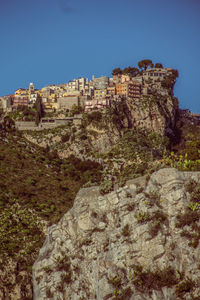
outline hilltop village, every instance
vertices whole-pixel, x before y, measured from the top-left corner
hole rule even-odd
[[[160,63],[154,64],[149,60],[144,60],[138,63],[139,68],[129,67],[124,69],[114,68],[111,78],[104,76],[90,80],[81,77],[63,84],[46,86],[38,90],[32,82],[27,89],[18,88],[13,95],[0,97],[0,241],[0,299],[4,300],[95,299],[151,300],[158,299],[199,300],[200,295],[198,262],[199,256],[200,230],[199,200],[200,196],[199,178],[200,165],[200,117],[179,108],[178,100],[174,95],[173,91],[179,71],[169,68],[164,68]]]
[[[0,97],[0,107],[5,112],[11,112],[24,107],[32,108],[37,101],[41,102],[45,112],[66,111],[70,110],[75,106],[81,107],[83,111],[87,112],[98,109],[103,109],[110,106],[113,101],[118,101],[123,97],[135,100],[139,100],[141,97],[151,95],[156,92],[164,96],[173,96],[173,88],[177,75],[178,77],[177,71],[170,68],[165,68],[160,64],[151,64],[149,69],[149,66],[144,65],[144,69],[140,71],[136,68],[129,67],[122,70],[119,68],[114,69],[112,73],[112,77],[103,76],[96,78],[93,74],[92,80],[82,77],[73,80],[63,84],[46,86],[37,90],[31,82],[28,89],[21,88],[17,89],[14,94]]]

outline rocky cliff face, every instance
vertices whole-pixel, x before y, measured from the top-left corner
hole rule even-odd
[[[153,131],[162,135],[173,136],[176,124],[176,119],[179,108],[178,107],[178,102],[177,98],[170,96],[163,96],[159,94],[155,93],[155,94],[143,96],[139,99],[127,99],[121,103],[113,103],[114,109],[114,113],[119,117],[118,119],[122,121],[122,126],[131,128],[132,127],[144,129],[148,131]]]
[[[48,146],[52,149],[56,149],[61,158],[66,158],[73,154],[81,159],[94,159],[96,153],[101,154],[107,153],[117,143],[123,135],[125,130],[130,129],[139,129],[149,132],[154,132],[163,136],[167,136],[172,139],[175,135],[176,123],[176,118],[178,110],[178,103],[177,99],[170,96],[164,96],[152,95],[138,100],[128,99],[122,99],[118,101],[113,101],[110,109],[102,112],[98,111],[91,112],[84,115],[84,121],[82,126],[69,126],[65,128],[59,128],[44,132],[30,132],[25,134],[25,137],[30,141],[44,148]]]
[[[199,246],[200,232],[199,196],[200,190],[197,183],[200,179],[200,172],[180,172],[175,169],[161,169],[151,175],[150,179],[146,177],[128,181],[126,186],[103,196],[99,192],[99,187],[81,189],[77,195],[72,209],[61,219],[59,223],[49,228],[47,238],[33,267],[34,295],[34,300],[59,299],[68,299],[72,300],[89,299],[93,300],[120,299],[138,300],[149,299],[164,299],[168,300],[183,299],[199,299],[200,291],[200,250]]]

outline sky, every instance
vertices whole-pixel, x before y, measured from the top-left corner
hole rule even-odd
[[[190,110],[195,113],[200,113],[200,4],[200,0],[0,0],[0,96],[11,94],[18,88],[28,88],[29,83],[33,82],[36,88],[41,88],[49,84],[55,84],[66,83],[74,78],[83,77],[91,79],[93,74],[97,77],[102,75],[111,76],[113,69],[117,67],[124,68],[128,66],[137,67],[137,63],[143,59],[151,59],[154,63],[159,62],[165,67],[171,67],[179,71],[179,77],[175,86],[174,94],[179,100],[180,108]]]

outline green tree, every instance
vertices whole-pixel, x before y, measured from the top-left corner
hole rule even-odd
[[[70,114],[74,116],[76,114],[81,114],[83,111],[83,106],[82,108],[79,104],[77,105],[74,104],[71,108],[70,112],[72,113]]]
[[[41,119],[44,115],[44,111],[42,103],[41,97],[38,97],[36,101],[34,106],[36,110],[36,114],[35,123],[38,125]]]
[[[153,65],[152,60],[146,59],[144,60],[142,60],[138,62],[138,67],[141,69],[146,70],[148,67],[153,68],[154,64]]]
[[[122,74],[122,70],[119,68],[115,68],[116,69],[113,69],[112,73],[113,77],[115,75],[121,75]]]
[[[15,129],[15,123],[13,119],[8,116],[6,116],[5,118],[4,116],[3,123],[3,129],[6,131],[11,131]]]
[[[163,68],[163,65],[160,63],[156,63],[155,66],[155,68]]]
[[[128,75],[132,77],[135,77],[139,72],[138,68],[132,67],[128,66],[130,67],[124,68],[124,71],[123,69],[122,74],[124,74]]]

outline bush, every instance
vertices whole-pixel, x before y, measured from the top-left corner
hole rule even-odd
[[[68,142],[70,138],[70,134],[69,133],[65,133],[67,134],[61,136],[61,140],[63,143]]]
[[[162,270],[151,271],[149,270],[144,271],[142,267],[143,266],[137,265],[133,267],[133,271],[129,274],[129,278],[133,284],[134,284],[135,288],[143,292],[148,292],[154,289],[154,290],[158,290],[163,288],[164,287],[171,287],[178,283],[178,279],[175,271],[172,267],[168,267]]]
[[[105,181],[101,182],[100,187],[100,193],[103,195],[112,191],[113,189],[113,185],[112,181],[108,180],[103,180]]]

